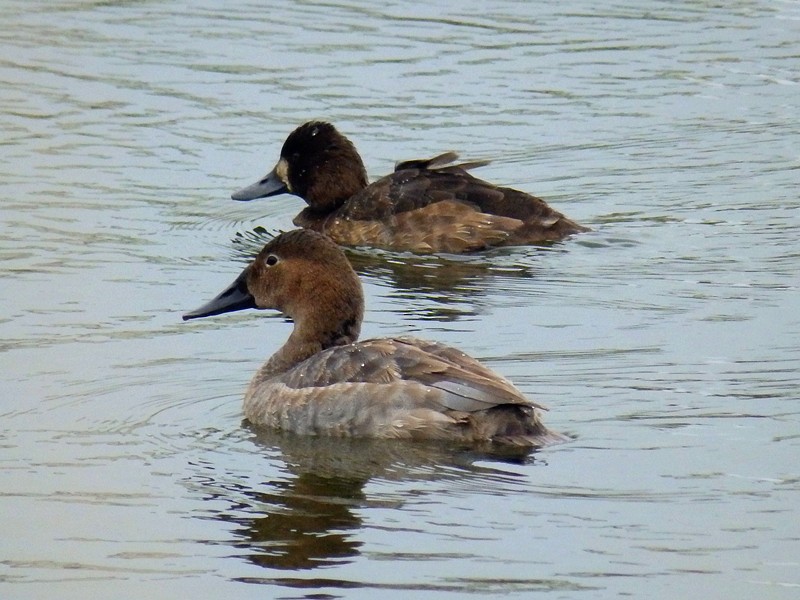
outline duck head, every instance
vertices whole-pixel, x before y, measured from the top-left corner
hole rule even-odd
[[[303,124],[292,132],[283,144],[278,163],[264,178],[232,194],[232,199],[244,201],[286,193],[297,195],[304,199],[311,208],[323,212],[329,212],[339,207],[348,199],[366,187],[368,183],[365,167],[353,144],[330,123],[318,121]]]
[[[278,235],[263,248],[254,261],[245,268],[233,283],[212,300],[198,308],[183,315],[183,321],[252,308],[278,310],[293,320],[295,324],[293,336],[306,342],[313,340],[323,348],[353,342],[358,338],[363,315],[364,299],[360,281],[341,249],[326,236],[310,230],[295,230]]]

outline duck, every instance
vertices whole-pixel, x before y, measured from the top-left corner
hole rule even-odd
[[[341,248],[328,237],[313,230],[297,229],[274,236],[228,287],[209,302],[183,315],[183,321],[248,309],[274,309],[289,318],[294,324],[287,341],[256,371],[245,392],[243,410],[246,421],[255,427],[312,436],[420,440],[443,440],[462,443],[537,448],[566,438],[546,428],[540,417],[545,407],[526,398],[512,383],[462,351],[441,343],[405,336],[359,340],[364,311],[364,298],[361,283]]]
[[[392,173],[370,184],[362,159],[352,142],[327,121],[310,121],[296,128],[284,142],[277,164],[265,177],[231,195],[234,200],[245,201],[287,193],[301,197],[309,205],[292,220],[295,226],[324,233],[340,245],[374,247],[392,251],[408,251],[421,254],[442,253],[458,254],[484,250],[494,247],[546,244],[560,241],[571,235],[590,230],[552,208],[542,199],[511,188],[498,186],[472,176],[468,170],[489,164],[485,161],[453,164],[459,156],[452,151],[427,159],[408,160],[397,163]]]

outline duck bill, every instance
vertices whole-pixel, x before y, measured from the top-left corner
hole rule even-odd
[[[245,269],[233,283],[212,300],[196,309],[185,314],[182,317],[184,321],[192,319],[211,316],[253,308],[257,308],[254,297],[250,293],[247,288],[247,277],[248,269]]]
[[[251,185],[241,189],[231,195],[231,199],[239,201],[247,201],[267,197],[284,193],[289,190],[283,180],[277,175],[277,166],[263,178]]]

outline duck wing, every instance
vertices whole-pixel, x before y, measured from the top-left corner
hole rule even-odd
[[[546,410],[544,406],[529,400],[510,382],[475,359],[458,349],[435,342],[407,337],[392,339],[397,348],[395,355],[401,376],[405,379],[419,382],[442,391],[444,406],[449,409],[464,412],[473,412],[509,404],[531,406],[539,409]]]
[[[408,212],[424,209],[438,203],[456,203],[475,211],[489,215],[514,219],[521,225],[526,222],[535,221],[545,224],[553,224],[565,217],[538,197],[510,188],[498,186],[472,176],[460,164],[438,168],[405,168],[379,179],[351,198],[342,206],[337,216],[352,220],[367,220],[382,219]],[[425,161],[407,161],[421,163]]]
[[[298,226],[319,228],[341,245],[354,246],[364,245],[409,250],[416,252],[468,252],[500,245],[536,244],[560,240],[572,234],[588,230],[552,208],[542,199],[511,188],[500,187],[474,177],[456,165],[432,169],[410,168],[397,171],[371,184],[352,197],[320,224],[316,224],[301,213],[294,221]]]
[[[511,383],[472,358],[457,349],[433,342],[404,337],[368,340],[328,349],[313,356],[276,378],[281,383],[292,389],[320,388],[341,384],[377,384],[395,387],[399,383],[416,384],[437,390],[437,394],[424,394],[428,401],[434,400],[443,409],[469,413],[488,409],[496,406],[513,404],[545,409],[527,399]]]
[[[470,180],[481,181],[472,177],[465,171],[455,166],[435,169],[423,168],[405,168],[377,180],[349,199],[340,209],[337,216],[348,220],[359,221],[375,221],[426,208],[434,204],[449,201],[461,202],[460,197],[467,197]],[[409,163],[426,161],[406,161]],[[474,205],[472,210],[478,207]]]

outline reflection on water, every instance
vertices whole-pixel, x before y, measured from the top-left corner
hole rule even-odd
[[[264,511],[262,515],[243,516],[219,514],[216,518],[236,523],[239,527],[232,532],[242,540],[234,542],[235,547],[247,550],[246,558],[259,566],[277,569],[305,569],[342,564],[357,555],[361,543],[351,537],[362,525],[361,519],[352,511],[364,500],[363,490],[364,480],[353,480],[342,477],[326,478],[313,473],[301,473],[293,481],[272,485],[277,489],[269,492],[250,491],[246,495],[251,504],[249,511]]]
[[[402,495],[378,500],[370,499],[365,491],[367,484],[374,479],[408,485],[415,482],[458,481],[460,487],[491,491],[496,485],[504,485],[518,478],[516,474],[502,470],[502,463],[533,465],[533,452],[529,449],[504,448],[481,451],[471,447],[434,443],[411,443],[401,440],[387,444],[385,440],[364,440],[306,437],[257,429],[254,442],[265,455],[277,455],[286,466],[286,473],[280,480],[253,482],[220,480],[215,477],[213,466],[198,465],[202,470],[186,484],[205,494],[223,508],[206,516],[233,524],[231,545],[245,553],[240,556],[259,566],[279,570],[313,569],[351,562],[359,555],[362,542],[357,538],[363,526],[361,510],[371,508],[402,509],[404,502]],[[491,461],[495,466],[478,466],[476,461]]]

